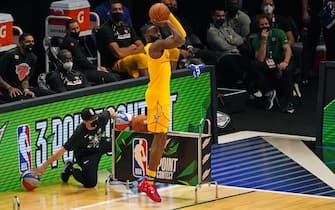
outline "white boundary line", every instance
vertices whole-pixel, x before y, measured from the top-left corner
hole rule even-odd
[[[312,195],[308,194],[294,193],[289,192],[277,191],[266,190],[250,188],[236,187],[223,185],[224,187],[234,189],[240,189],[256,191],[265,192],[275,193],[282,194],[300,196],[307,197],[320,198],[324,199],[335,200],[335,198],[334,197],[324,196]]]
[[[131,198],[135,198],[145,194],[141,193],[136,193],[136,194],[124,196],[119,198],[112,199],[107,201],[104,201],[88,205],[74,208],[71,208],[71,210],[79,210],[91,208],[100,206],[117,202],[119,201],[128,200]],[[172,185],[174,186],[169,186],[157,189],[159,190],[157,191],[163,191],[171,189],[176,187],[178,186]]]
[[[275,137],[288,138],[294,140],[313,141],[317,140],[316,139],[315,137],[303,136],[296,135],[282,134],[265,132],[249,131],[241,131],[237,132],[224,135],[219,136],[218,139],[218,143],[221,144],[249,138],[256,137],[266,137],[270,136],[271,137]]]

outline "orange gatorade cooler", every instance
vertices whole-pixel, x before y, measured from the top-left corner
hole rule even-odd
[[[12,44],[13,40],[13,18],[11,14],[4,13],[0,13],[0,46],[4,46]]]
[[[52,2],[49,9],[50,15],[61,16],[67,16],[78,21],[80,26],[81,31],[88,30],[89,30],[90,24],[90,5],[88,1],[86,0],[61,0],[63,1],[58,1]],[[57,20],[59,21],[50,21],[49,25],[54,25],[54,26],[57,30],[57,25],[63,25],[64,27],[65,21],[61,21]]]

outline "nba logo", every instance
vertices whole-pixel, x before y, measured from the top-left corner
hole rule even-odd
[[[18,149],[19,161],[19,165],[20,171],[21,173],[32,168],[31,146],[30,133],[30,129],[29,125],[20,125],[17,129]]]
[[[146,174],[147,164],[147,157],[148,147],[147,140],[143,138],[134,138],[133,141],[133,176],[136,177],[142,177]]]

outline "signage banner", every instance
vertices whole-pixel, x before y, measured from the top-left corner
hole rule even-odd
[[[25,101],[15,102],[10,104],[0,105],[0,167],[2,170],[2,177],[0,180],[0,192],[13,190],[21,188],[19,178],[22,172],[26,170],[40,165],[59,149],[69,138],[79,123],[81,123],[80,112],[82,109],[89,106],[94,108],[97,112],[101,112],[105,109],[110,108],[136,115],[146,113],[145,93],[147,86],[147,78],[140,79],[126,80],[115,84],[109,84],[58,94],[51,96],[38,98]],[[198,131],[198,123],[202,118],[206,118],[211,109],[212,92],[211,89],[211,71],[204,72],[199,78],[195,79],[188,70],[179,70],[173,76],[171,82],[171,120],[169,130],[191,132]],[[66,152],[59,160],[52,163],[41,178],[41,184],[50,182],[60,180],[60,174],[63,169],[64,162],[73,158],[73,152]],[[103,156],[99,166],[99,170],[106,169],[111,170],[111,158],[107,156]],[[111,136],[112,121],[106,127],[106,136]],[[140,165],[136,165],[135,174],[140,174]],[[140,139],[133,144],[142,143]],[[142,145],[148,147],[149,145]]]

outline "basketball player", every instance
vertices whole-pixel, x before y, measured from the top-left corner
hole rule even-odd
[[[167,139],[167,135],[170,118],[170,92],[171,62],[168,49],[179,47],[184,44],[186,33],[180,24],[170,12],[169,19],[161,22],[154,22],[154,24],[147,24],[143,27],[144,37],[147,43],[145,50],[148,57],[148,65],[149,79],[150,79],[146,93],[146,101],[148,110],[147,117],[147,123],[148,131],[153,133],[154,137],[150,152],[149,165],[146,176],[138,185],[138,190],[146,193],[149,198],[156,202],[161,202],[161,199],[157,191],[154,181],[156,174],[156,170],[160,162]],[[163,40],[161,37],[158,26],[164,26],[168,27],[172,35]]]
[[[108,141],[108,138],[103,137],[106,125],[110,118],[116,118],[116,113],[111,110],[106,110],[99,114],[96,114],[93,108],[84,108],[81,113],[82,123],[78,125],[73,134],[65,144],[54,154],[40,166],[31,171],[35,174],[43,174],[46,168],[53,162],[57,160],[67,151],[74,151],[74,155],[76,162],[80,167],[82,169],[73,168],[73,162],[67,162],[61,176],[62,182],[67,182],[71,174],[79,182],[83,184],[84,187],[89,188],[96,186],[98,179],[97,175],[99,162],[103,154],[111,151],[111,142]]]

